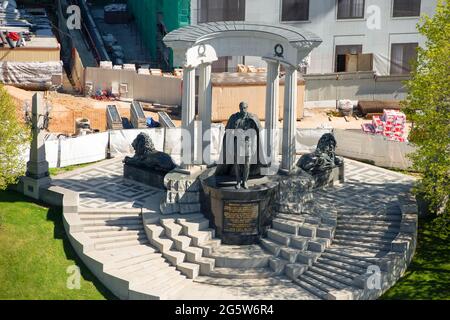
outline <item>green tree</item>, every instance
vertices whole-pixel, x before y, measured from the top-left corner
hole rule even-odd
[[[426,46],[418,49],[418,58],[411,79],[407,84],[409,93],[405,102],[406,112],[414,124],[409,140],[417,146],[417,151],[411,155],[415,169],[423,173],[422,178],[417,185],[416,192],[423,197],[430,204],[429,209],[431,213],[440,215],[440,220],[448,224],[450,203],[449,199],[450,191],[450,49],[450,1],[440,0],[434,17],[424,16],[418,26],[419,32],[426,37]]]
[[[24,174],[25,170],[25,159],[22,157],[24,149],[30,141],[30,131],[27,126],[21,123],[18,118],[16,106],[12,99],[4,88],[0,84],[0,190],[6,189],[9,185],[17,182],[18,178]]]

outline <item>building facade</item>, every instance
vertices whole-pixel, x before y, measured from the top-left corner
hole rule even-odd
[[[226,20],[239,20],[286,24],[304,28],[316,34],[323,39],[322,45],[314,51],[308,59],[309,65],[306,72],[310,74],[352,71],[374,71],[379,75],[391,75],[408,74],[410,70],[410,62],[416,58],[416,47],[425,45],[425,39],[417,32],[417,25],[422,14],[433,15],[437,4],[437,0],[295,0],[191,0],[191,19],[193,24],[197,23]],[[250,57],[228,57],[220,60],[215,67],[216,71],[235,71],[237,63],[264,67],[265,63],[258,58]]]

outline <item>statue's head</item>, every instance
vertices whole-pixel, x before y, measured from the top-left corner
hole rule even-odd
[[[246,115],[248,112],[248,104],[245,102],[241,102],[239,106],[240,110],[240,112],[242,115]]]
[[[334,153],[337,145],[337,142],[335,138],[331,133],[327,133],[322,136],[319,141],[317,147],[317,151],[318,151],[322,153],[328,153],[326,154]]]
[[[132,145],[135,150],[137,156],[138,155],[145,155],[156,151],[156,150],[152,141],[150,137],[147,133],[140,133],[133,142]]]

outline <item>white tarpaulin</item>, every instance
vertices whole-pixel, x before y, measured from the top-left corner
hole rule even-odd
[[[336,129],[334,131],[337,142],[337,154],[344,157],[348,157],[353,159],[369,161],[378,166],[390,168],[407,169],[411,167],[411,162],[407,155],[415,150],[414,146],[408,143],[402,142],[390,141],[382,136],[367,134],[354,130],[348,130]]]
[[[110,132],[111,137],[110,144],[112,154],[133,154],[134,152],[132,145],[133,142],[138,135],[143,132],[148,134],[152,140],[156,150],[160,151],[164,150],[164,128],[150,128],[148,129],[141,129],[119,130],[114,130]]]
[[[93,162],[105,159],[108,141],[108,131],[103,133],[94,134],[73,138],[66,139],[60,141],[60,146],[61,150],[60,155],[60,166],[62,167]]]
[[[52,168],[56,168],[58,167],[59,147],[59,140],[49,140],[45,142],[46,159],[49,163],[49,167]]]
[[[61,61],[56,62],[0,62],[0,83],[15,85],[13,84],[22,85],[43,85],[48,83],[52,83],[52,77],[57,75],[62,77],[63,65]]]
[[[313,152],[316,148],[318,142],[323,135],[327,133],[332,133],[332,129],[297,129],[296,136],[296,153],[306,153]],[[280,140],[282,142],[282,136]]]

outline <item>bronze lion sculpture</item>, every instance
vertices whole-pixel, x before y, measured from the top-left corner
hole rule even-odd
[[[126,157],[124,161],[125,164],[136,167],[149,169],[157,171],[168,172],[172,171],[176,166],[176,165],[171,156],[163,152],[160,152],[156,150],[152,140],[147,133],[140,133],[133,142],[132,145],[135,151],[135,155],[132,157]]]
[[[343,159],[337,157],[335,152],[337,144],[335,137],[330,133],[326,133],[328,134],[323,135],[319,141],[316,149],[314,153],[306,154],[301,157],[296,166],[310,174],[316,174],[328,171],[343,164]]]

